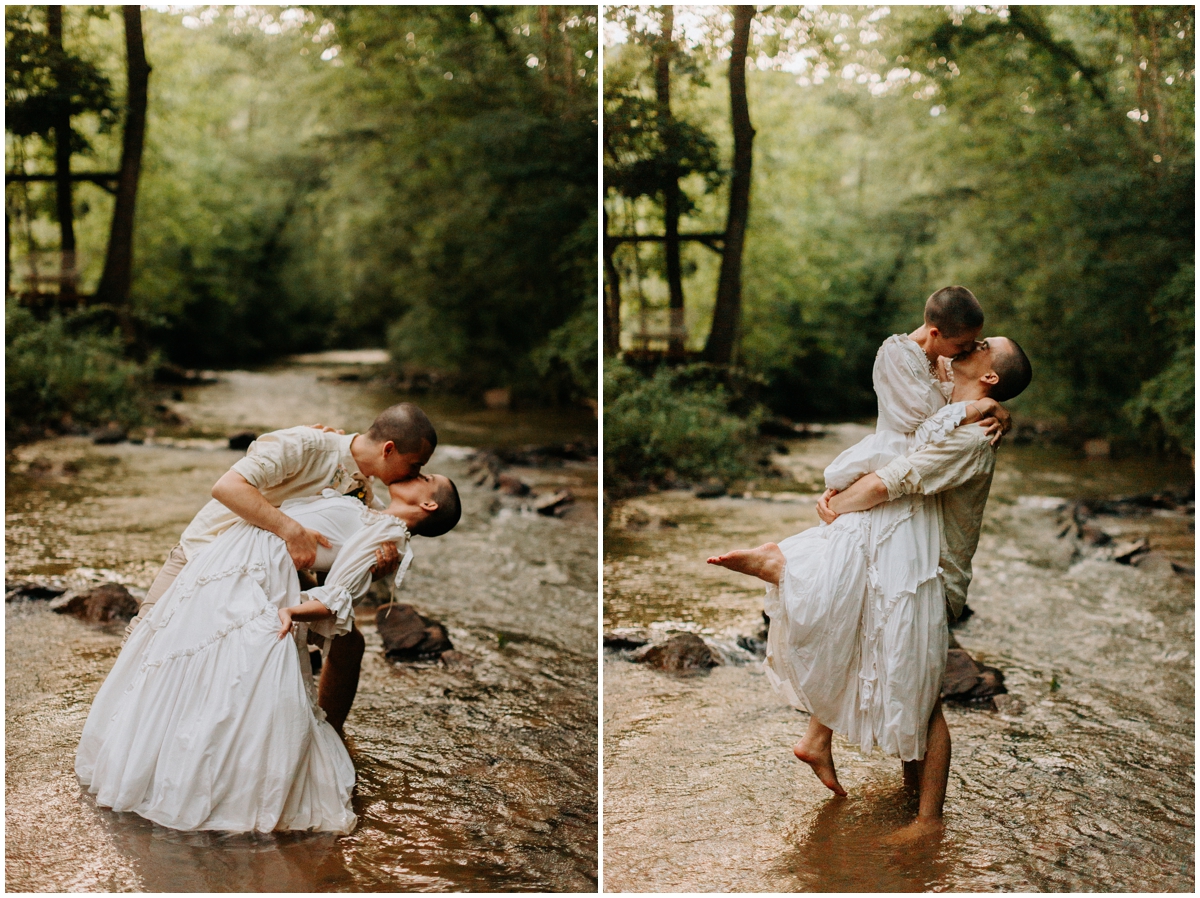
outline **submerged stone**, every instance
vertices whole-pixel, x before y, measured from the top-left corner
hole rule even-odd
[[[106,623],[116,619],[129,620],[138,613],[139,603],[124,585],[109,582],[90,589],[70,591],[53,600],[49,605],[50,609],[60,614],[70,614],[90,622]]]
[[[693,634],[679,634],[662,643],[643,647],[632,654],[630,659],[636,662],[646,663],[665,671],[681,671],[705,669],[721,665],[721,661],[707,644],[699,637]]]
[[[375,620],[383,645],[385,655],[391,660],[413,660],[423,657],[437,656],[453,648],[445,627],[438,621],[421,616],[412,605],[401,603],[391,603],[378,609]]]

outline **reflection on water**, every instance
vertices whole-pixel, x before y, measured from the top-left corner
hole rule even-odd
[[[595,465],[576,464],[519,473],[539,491],[570,487],[580,500],[561,520],[496,507],[493,493],[470,485],[462,452],[444,438],[429,467],[458,480],[465,512],[459,528],[441,539],[415,541],[416,560],[405,584],[406,599],[446,624],[460,660],[394,665],[383,659],[372,619],[359,620],[368,644],[357,698],[347,724],[348,746],[359,777],[353,802],[360,824],[352,835],[181,833],[98,807],[81,790],[73,772],[74,752],[90,703],[119,651],[121,626],[94,627],[49,612],[42,601],[6,605],[6,882],[8,889],[62,891],[322,891],[595,890],[597,863],[596,752]],[[6,578],[54,579],[66,585],[109,579],[145,588],[215,481],[242,454],[222,449],[180,449],[157,445],[92,446],[87,440],[66,438],[23,447],[6,461]],[[253,397],[234,390],[237,421],[220,421],[218,390],[231,383],[189,390],[184,415],[216,433],[322,419],[356,428],[384,403],[356,395],[359,384],[317,380],[320,369],[303,369],[294,382],[286,369],[253,376]],[[499,412],[508,422],[497,427],[513,442],[550,442],[594,435],[594,421],[580,432],[563,423],[550,435],[539,430],[538,415]],[[327,387],[332,406],[309,403]],[[303,380],[310,394],[288,395]],[[444,435],[437,411],[424,403]]]
[[[808,721],[777,698],[756,665],[727,665],[702,678],[678,679],[608,655],[605,664],[605,886],[607,890],[692,891],[1192,891],[1194,887],[1194,581],[1079,556],[1057,538],[1057,513],[1021,496],[1098,496],[1136,493],[1191,482],[1191,467],[1076,459],[1054,448],[1003,447],[976,561],[970,603],[976,614],[954,633],[975,658],[1004,670],[1011,697],[1002,709],[947,707],[954,747],[944,836],[918,850],[886,848],[881,839],[915,813],[895,759],[862,756],[835,738],[835,756],[849,799],[835,799],[790,752]],[[752,581],[702,563],[712,552],[770,541],[817,524],[813,494],[698,500],[685,492],[668,492],[631,499],[613,509],[605,540],[605,625],[697,628],[716,641],[758,630],[763,592]],[[1181,562],[1194,563],[1193,519],[1170,512],[1098,522],[1118,540],[1142,535]],[[796,442],[781,460],[803,479],[857,437],[854,425],[842,425],[829,441]]]
[[[812,892],[910,892],[931,890],[946,878],[954,847],[945,845],[944,834],[917,845],[899,849],[885,844],[885,838],[911,819],[915,811],[915,800],[894,777],[886,782],[864,784],[853,797],[825,799],[802,825],[804,829],[794,848],[784,851],[771,871],[797,891]]]

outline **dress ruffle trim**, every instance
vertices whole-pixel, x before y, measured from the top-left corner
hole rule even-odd
[[[192,597],[199,588],[213,582],[230,577],[240,575],[250,575],[261,586],[265,583],[267,568],[265,563],[255,561],[236,565],[216,573],[202,576],[198,578],[175,596],[169,612],[161,621],[153,622],[148,618],[142,625],[149,624],[152,630],[156,631],[165,627],[170,621],[181,604]]]
[[[160,667],[181,657],[191,657],[226,637],[226,636],[268,613],[278,610],[273,603],[265,602],[258,610],[235,620],[225,627],[217,631],[200,643],[185,649],[179,649],[171,652],[160,659],[152,661],[143,661],[138,670],[143,672],[155,667]],[[130,685],[131,690],[134,684]]]
[[[868,566],[868,599],[877,610],[876,621],[867,636],[864,657],[864,668],[860,672],[860,710],[867,711],[873,699],[878,678],[878,669],[879,643],[883,632],[892,613],[901,600],[907,597],[915,600],[918,592],[926,585],[937,580],[943,569],[938,566],[933,575],[918,582],[915,589],[897,591],[893,596],[884,596],[879,584],[878,570],[873,564]]]

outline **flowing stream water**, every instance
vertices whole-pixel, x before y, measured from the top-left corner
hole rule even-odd
[[[558,467],[511,469],[540,493],[569,487],[577,499],[562,518],[542,516],[472,484],[465,461],[471,447],[595,440],[595,420],[589,412],[480,410],[461,400],[417,397],[439,429],[440,445],[427,469],[455,477],[463,497],[464,519],[451,535],[415,543],[416,560],[404,586],[404,599],[445,624],[459,656],[456,661],[395,664],[384,659],[371,613],[358,620],[368,643],[360,685],[345,731],[358,779],[354,800],[359,826],[351,835],[182,833],[97,807],[73,775],[74,751],[91,702],[119,651],[122,625],[96,626],[50,612],[43,601],[18,601],[6,605],[6,887],[18,891],[595,891],[597,875],[596,465],[569,461]],[[188,420],[189,433],[100,447],[83,438],[59,438],[17,448],[6,460],[6,577],[78,585],[110,580],[145,588],[216,480],[242,453],[225,449],[223,435],[239,429],[265,430],[319,421],[361,431],[384,406],[404,398],[356,377],[361,356],[326,355],[258,371],[222,372],[218,384],[185,388],[173,408]]]
[[[1134,494],[1192,482],[1191,467],[1070,456],[1065,450],[1001,446],[968,603],[975,613],[953,633],[976,660],[1003,670],[1009,692],[998,707],[947,705],[953,750],[944,835],[912,849],[888,849],[881,840],[916,813],[902,786],[898,760],[863,756],[835,737],[834,753],[848,798],[836,799],[790,751],[808,721],[774,693],[754,658],[735,642],[761,629],[762,584],[704,563],[707,555],[778,539],[819,523],[813,508],[824,465],[871,428],[838,424],[824,439],[792,442],[776,460],[797,475],[797,493],[701,500],[677,490],[615,502],[605,529],[605,626],[696,632],[723,651],[727,663],[707,673],[681,677],[634,664],[625,653],[606,651],[604,674],[604,886],[606,891],[1194,891],[1194,579],[1167,571],[1154,573],[1074,551],[1070,541],[1057,538],[1060,499]],[[1181,563],[1194,564],[1194,516],[1164,511],[1137,517],[1101,517],[1094,521],[1117,540],[1148,536],[1151,545]]]

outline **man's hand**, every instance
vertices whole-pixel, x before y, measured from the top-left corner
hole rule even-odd
[[[827,489],[822,495],[817,503],[817,511],[818,515],[823,522],[830,525],[839,515],[829,507],[829,502],[831,498],[839,492],[837,490]]]
[[[312,428],[326,433],[331,432],[341,435],[345,434],[344,429],[338,429],[317,422],[316,424],[308,425]]]
[[[384,542],[376,551],[376,564],[371,568],[372,580],[378,580],[395,573],[400,563],[400,557],[396,544],[392,542]]]
[[[316,530],[308,529],[296,523],[295,528],[288,528],[287,534],[281,534],[285,540],[289,553],[297,570],[309,568],[316,562],[318,545],[328,548],[332,546],[327,538]]]

